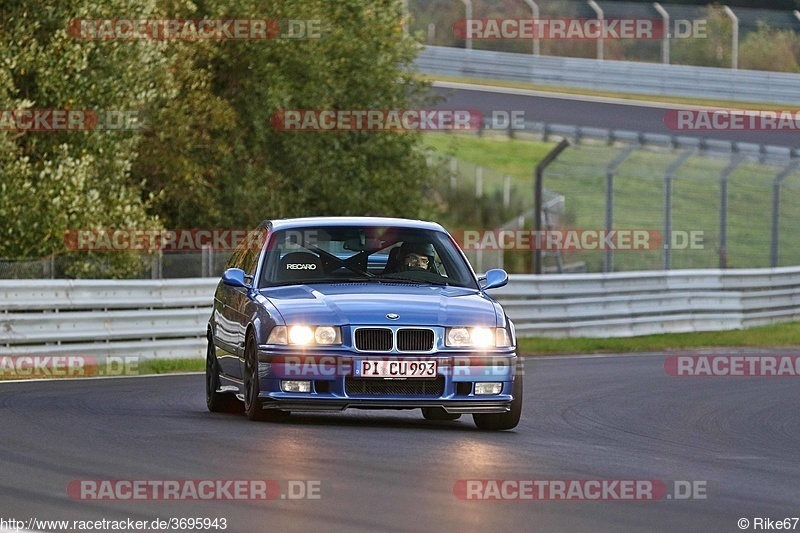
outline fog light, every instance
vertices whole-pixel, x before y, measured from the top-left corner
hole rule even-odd
[[[480,382],[475,382],[474,395],[494,395],[499,394],[502,390],[502,383]]]
[[[292,392],[307,393],[311,391],[311,381],[283,380],[281,384],[282,390],[285,392]]]

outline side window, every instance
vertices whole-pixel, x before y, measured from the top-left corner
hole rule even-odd
[[[259,228],[248,233],[233,253],[225,268],[239,268],[243,270],[247,276],[253,276],[260,256],[261,246],[265,241],[267,236],[267,232],[265,228]]]
[[[239,266],[241,258],[243,251],[241,245],[235,249],[231,256],[228,260],[226,264],[226,269],[233,268],[240,268]]]
[[[240,268],[244,271],[247,276],[254,276],[258,263],[263,245],[267,237],[267,232],[265,228],[259,228],[249,233],[244,243],[244,252],[240,260]]]

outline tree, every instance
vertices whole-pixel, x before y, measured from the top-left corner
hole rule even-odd
[[[0,7],[0,47],[5,67],[0,70],[0,109],[68,109],[129,110],[141,113],[143,128],[137,131],[0,131],[0,216],[6,223],[1,231],[0,257],[30,258],[69,253],[64,241],[65,230],[108,229],[209,228],[251,227],[264,218],[285,216],[378,214],[416,216],[425,203],[428,175],[417,132],[281,132],[270,126],[271,116],[283,109],[395,109],[419,106],[425,85],[416,83],[409,69],[419,46],[403,32],[399,0],[279,0],[266,4],[253,0],[210,0],[194,3],[187,0],[111,0],[98,7],[90,0],[51,1],[45,10],[37,0],[26,0]],[[71,20],[83,18],[269,18],[277,20],[320,20],[324,28],[319,38],[229,41],[86,40],[67,32]],[[134,276],[141,268],[141,255],[131,251],[100,254],[77,253],[71,257],[70,276]]]
[[[147,214],[138,185],[130,180],[129,171],[136,154],[137,134],[131,131],[7,131],[0,131],[0,220],[4,221],[0,243],[0,257],[35,258],[56,253],[68,253],[63,234],[69,230],[107,228],[159,228],[158,218]],[[59,1],[44,10],[36,0],[23,0],[0,12],[0,53],[5,60],[0,75],[0,109],[10,112],[26,109],[135,110],[145,105],[160,90],[157,81],[165,64],[161,48],[158,44],[77,40],[67,33],[69,19],[107,16],[108,11],[131,12],[139,16],[150,16],[153,5],[136,8],[123,0],[107,2],[104,11],[89,0]],[[133,274],[141,269],[140,257],[135,251],[90,255],[84,252],[71,261],[67,274],[75,276],[121,276]]]
[[[741,69],[763,70],[779,72],[800,72],[800,36],[791,30],[779,30],[771,28],[759,21],[758,31],[749,33],[745,38],[740,47],[739,60]]]
[[[213,168],[213,172],[165,172],[158,162],[172,156],[185,157],[184,143],[164,144],[161,150],[144,150],[134,175],[146,180],[150,193],[157,194],[157,188],[180,192],[180,196],[170,195],[169,224],[197,226],[198,221],[220,227],[251,227],[264,218],[310,215],[417,215],[425,197],[428,174],[417,133],[348,131],[336,132],[279,132],[269,123],[275,114],[285,109],[397,109],[418,106],[425,85],[415,82],[409,69],[419,46],[403,32],[400,4],[397,0],[339,0],[278,0],[267,4],[246,0],[211,0],[192,9],[176,7],[169,16],[192,18],[240,18],[244,16],[280,20],[319,20],[322,28],[319,38],[230,41],[218,42],[184,53],[193,72],[209,85],[212,95],[197,95],[216,107],[193,121],[206,124],[196,131],[203,141],[185,162],[193,169]],[[161,121],[160,135],[176,138],[174,128],[185,127],[180,121]],[[179,196],[181,203],[201,208],[194,212],[173,207]],[[186,103],[172,100],[163,111]],[[180,114],[196,108],[190,105]],[[191,186],[183,187],[184,177]]]

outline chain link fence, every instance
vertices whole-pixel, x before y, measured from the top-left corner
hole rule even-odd
[[[141,268],[137,274],[127,279],[162,279],[208,277],[220,277],[231,254],[229,250],[220,251],[208,248],[198,252],[161,252],[141,257]],[[0,279],[60,279],[73,277],[68,274],[70,263],[75,260],[73,256],[61,256],[55,255],[49,258],[38,260],[0,259]]]
[[[530,237],[534,228],[533,171],[536,161],[531,161],[531,177],[509,177],[462,161],[438,163],[448,169],[452,187],[473,188],[480,175],[485,194],[515,200],[502,223],[469,216],[479,204],[473,199],[463,205],[468,209],[449,213],[448,230],[480,228],[484,234],[495,233],[488,245],[465,251],[478,271],[500,266],[513,273],[533,272],[535,249],[541,249],[543,272],[599,272],[671,269],[758,268],[800,265],[800,244],[795,236],[800,220],[800,162],[797,152],[745,144],[700,142],[694,139],[583,129],[528,122],[526,131],[483,133],[549,141],[570,137],[572,143],[544,172],[544,194],[541,227],[548,232],[540,241],[508,238],[508,247],[499,242],[498,231],[509,229]]]
[[[796,152],[731,144],[717,146],[616,132],[573,129],[570,136],[563,127],[530,123],[527,131],[494,132],[490,135],[513,134],[516,139],[550,140],[571,136],[572,144],[545,170],[542,228],[561,235],[562,240],[542,251],[543,272],[595,272],[711,268],[755,268],[800,265],[800,244],[795,233],[800,224],[800,162]],[[512,176],[443,154],[432,153],[428,163],[437,170],[431,195],[443,215],[439,220],[451,233],[513,231],[530,234],[534,227],[533,168],[537,161],[531,161],[531,176]],[[199,252],[163,252],[143,257],[138,279],[220,277],[231,252],[207,248]],[[515,247],[508,249],[477,246],[464,250],[477,271],[503,267],[511,273],[533,272],[533,248]],[[55,256],[36,261],[0,260],[0,279],[66,278],[69,257]],[[644,246],[632,247],[614,238],[611,245],[593,241],[594,247],[581,244],[579,235],[588,231],[599,235],[605,232],[645,232],[648,238]],[[567,242],[570,231],[579,236],[578,242]]]
[[[649,146],[600,145],[578,144],[565,151],[547,171],[544,184],[564,196],[564,228],[647,230],[652,237],[647,250],[563,251],[564,262],[582,262],[590,272],[664,269],[721,268],[760,268],[800,264],[800,245],[795,236],[800,219],[800,174],[797,170],[797,160],[761,161],[759,157],[737,153],[725,155],[689,148],[672,150]]]
[[[726,59],[724,66],[729,66],[729,56],[732,52],[733,20],[721,10],[724,2],[713,6],[721,20],[716,23],[708,23],[709,6],[683,5],[663,2],[660,7],[669,16],[672,48],[671,63],[713,66],[724,55]],[[411,18],[410,31],[422,35],[425,45],[456,47],[466,47],[466,42],[454,29],[454,25],[468,16],[464,2],[456,0],[409,0],[408,5]],[[561,18],[596,19],[599,14],[584,0],[536,0],[536,12],[527,1],[480,0],[471,2],[471,19],[502,19]],[[590,39],[573,40],[489,39],[485,40],[475,39],[470,44],[475,49],[556,56],[594,58],[598,57],[598,41]],[[737,20],[740,44],[763,26],[780,31],[800,32],[800,17],[792,9],[774,10],[753,7],[731,7]],[[662,39],[632,40],[604,40],[604,59],[656,62],[665,60]],[[599,0],[595,3],[602,11],[602,15],[606,20],[635,18],[663,21],[663,13],[650,2],[632,2]],[[683,37],[682,33],[697,25],[699,21],[706,30],[699,36]],[[699,52],[704,42],[712,42],[711,51]],[[704,57],[712,52],[714,57]]]

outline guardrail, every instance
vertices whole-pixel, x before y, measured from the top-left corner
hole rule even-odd
[[[416,66],[422,73],[474,78],[521,81],[538,84],[649,95],[674,96],[752,102],[763,102],[796,105],[800,104],[800,74],[742,70],[636,62],[543,56],[435,46],[426,46],[416,60]]]
[[[519,336],[578,337],[615,337],[662,333],[727,330],[800,319],[800,266],[770,269],[696,270],[597,274],[512,275],[509,285],[492,292],[514,322]],[[134,356],[146,358],[182,358],[205,357],[205,328],[210,312],[211,297],[218,280],[207,278],[148,281],[48,280],[39,282],[21,281],[0,281],[0,295],[3,303],[0,315],[0,352],[4,355],[49,355]]]
[[[101,358],[105,356],[156,358],[186,358],[203,357],[205,353],[205,330],[214,290],[219,280],[215,277],[165,280],[9,280],[0,281],[0,353],[8,355],[83,355]]]
[[[800,266],[769,269],[691,270],[637,272],[600,274],[516,275],[508,286],[493,292],[514,322],[519,336],[578,337],[621,337],[665,333],[730,330],[800,319]]]

